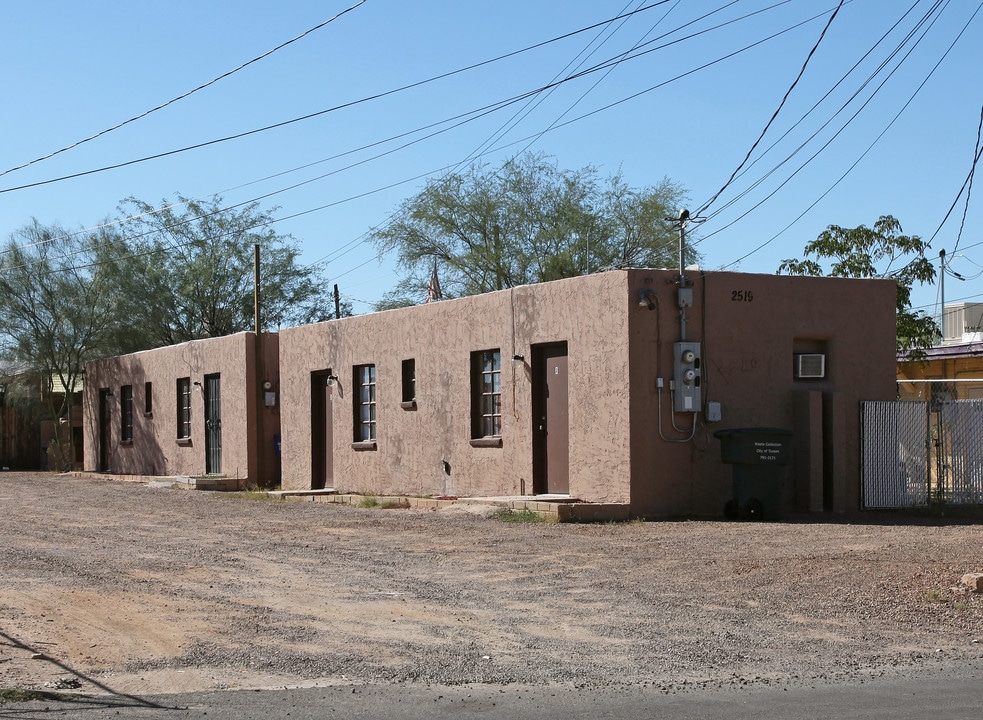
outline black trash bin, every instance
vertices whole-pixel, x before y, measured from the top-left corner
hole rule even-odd
[[[724,508],[725,516],[731,519],[764,520],[779,520],[782,514],[783,481],[786,467],[791,463],[791,451],[792,431],[779,428],[756,427],[717,430],[714,434],[721,442],[721,455],[723,463],[732,464],[733,497]]]

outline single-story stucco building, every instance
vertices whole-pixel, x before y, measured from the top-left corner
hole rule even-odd
[[[860,508],[860,401],[895,399],[895,282],[735,273],[636,269],[607,272],[265,333],[258,352],[254,332],[198,341],[90,363],[86,369],[84,415],[85,469],[121,474],[231,477],[250,485],[300,491],[325,488],[375,495],[549,497],[623,506],[634,516],[720,515],[733,493],[732,466],[722,460],[719,430],[770,428],[784,431],[782,510],[850,512]]]
[[[87,364],[84,398],[84,469],[126,475],[220,477],[235,480],[234,486],[272,486],[279,482],[279,463],[275,443],[280,431],[275,389],[278,382],[277,334],[263,333],[259,351],[255,333],[246,332],[224,337],[196,341],[113,358]]]
[[[732,493],[732,467],[723,462],[716,431],[731,428],[775,428],[791,431],[791,462],[785,474],[784,510],[851,512],[860,507],[859,402],[895,399],[895,282],[696,271],[681,280],[679,271],[634,269],[607,272],[282,330],[279,334],[279,397],[282,439],[282,488],[294,490],[324,488],[378,495],[473,496],[566,496],[587,502],[624,504],[637,516],[720,515]]]

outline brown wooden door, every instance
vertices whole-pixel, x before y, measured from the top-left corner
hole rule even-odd
[[[567,494],[569,490],[569,418],[568,395],[568,363],[566,342],[533,347],[533,443],[534,493]]]
[[[321,489],[333,487],[333,383],[331,370],[312,372],[311,379],[311,420],[312,472],[311,489]]]
[[[109,456],[111,437],[111,391],[107,388],[101,388],[99,391],[99,415],[98,419],[99,427],[98,471],[103,472],[109,472]]]

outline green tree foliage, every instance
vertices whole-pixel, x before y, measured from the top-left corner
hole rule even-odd
[[[678,237],[675,225],[664,218],[677,215],[683,191],[667,179],[652,188],[631,189],[618,174],[603,181],[592,166],[576,171],[562,171],[544,155],[525,154],[493,169],[481,163],[430,181],[420,193],[402,203],[393,221],[370,236],[381,253],[395,252],[403,277],[395,291],[379,304],[381,308],[417,303],[424,298],[436,262],[442,290],[449,297],[477,294],[520,285],[580,275],[597,270],[624,267],[666,267],[675,264]]]
[[[315,270],[298,265],[299,247],[290,236],[278,235],[271,227],[274,218],[255,203],[237,207],[224,208],[220,197],[205,202],[178,197],[174,203],[162,202],[159,208],[131,197],[120,206],[127,219],[122,223],[120,243],[101,248],[101,259],[112,269],[119,294],[130,309],[134,332],[131,350],[175,344],[195,339],[221,336],[254,329],[254,245],[260,245],[262,316],[264,328],[307,323],[334,318],[334,304],[328,283]]]
[[[39,386],[46,416],[53,420],[68,418],[73,394],[81,389],[82,370],[86,362],[115,351],[120,319],[111,281],[103,266],[92,262],[95,250],[113,239],[107,231],[71,233],[58,226],[46,227],[35,221],[10,236],[0,252],[0,344],[3,355],[21,369],[13,380],[31,388]],[[54,463],[59,467],[72,458],[70,425],[55,421],[56,442]]]
[[[911,295],[914,284],[934,284],[935,268],[925,255],[929,244],[918,236],[904,235],[899,221],[891,215],[880,216],[872,229],[863,225],[849,229],[830,224],[816,239],[805,246],[803,260],[787,259],[782,262],[778,274],[846,277],[853,278],[892,278],[897,283],[897,345],[899,353],[916,353],[935,344],[941,336],[937,325],[929,315],[911,309]],[[824,273],[822,261],[831,261],[828,272]]]

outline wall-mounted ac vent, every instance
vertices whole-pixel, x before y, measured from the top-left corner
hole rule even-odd
[[[825,354],[815,353],[794,354],[794,377],[797,379],[813,379],[825,377],[825,362],[826,358]]]

